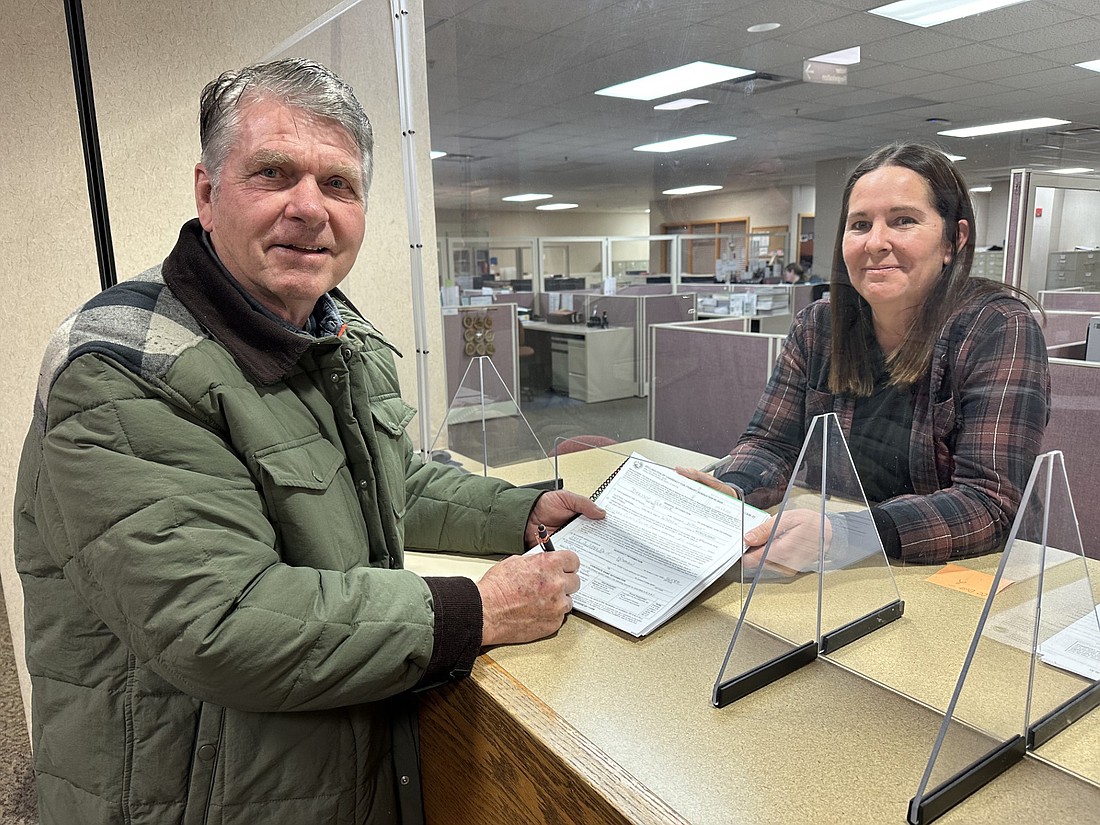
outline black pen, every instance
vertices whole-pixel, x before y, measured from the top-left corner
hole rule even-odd
[[[544,552],[553,551],[555,549],[544,525],[539,524],[537,528],[538,536],[538,541]]]

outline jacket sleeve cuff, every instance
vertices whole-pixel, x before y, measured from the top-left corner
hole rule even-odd
[[[471,579],[460,577],[426,577],[425,581],[432,595],[434,614],[434,645],[429,665],[415,688],[420,691],[468,676],[481,647],[483,620],[481,597],[476,585]]]

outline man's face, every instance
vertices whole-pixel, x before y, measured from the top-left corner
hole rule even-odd
[[[355,260],[365,234],[365,196],[361,157],[351,134],[335,123],[274,100],[262,98],[242,105],[236,139],[223,165],[217,190],[212,189],[209,175],[201,163],[195,167],[195,186],[198,216],[223,264],[244,289],[271,311],[296,326],[303,326],[320,296],[343,281]]]

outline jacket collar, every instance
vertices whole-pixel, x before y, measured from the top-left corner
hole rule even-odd
[[[182,227],[178,241],[164,262],[162,272],[167,285],[210,335],[225,347],[247,373],[261,384],[267,385],[282,381],[315,339],[304,331],[296,331],[276,318],[250,299],[204,242],[203,231],[198,219],[191,219]]]

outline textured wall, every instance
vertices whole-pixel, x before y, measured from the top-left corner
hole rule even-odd
[[[0,567],[18,659],[22,662],[22,597],[12,560],[11,507],[19,453],[29,419],[39,362],[46,340],[61,318],[100,289],[62,3],[9,4],[0,33],[0,62],[4,79],[0,140],[8,159],[2,200],[5,301],[1,362],[7,382],[0,421]],[[329,9],[331,0],[201,0],[184,4],[139,3],[134,0],[96,0],[84,6],[118,276],[124,279],[161,260],[176,238],[180,224],[194,215],[193,168],[198,159],[197,100],[201,87],[220,71],[260,59]],[[296,52],[341,66],[375,124],[378,150],[363,253],[345,285],[351,297],[407,356],[400,366],[406,397],[415,404],[416,393],[409,255],[392,27],[388,2],[364,0],[333,25],[296,47]],[[426,257],[424,277],[431,357],[428,373],[436,422],[444,407],[430,168],[427,159],[428,136],[422,17],[418,6],[410,5],[413,114],[424,156],[418,176]],[[25,673],[20,674],[26,696],[29,689]]]

